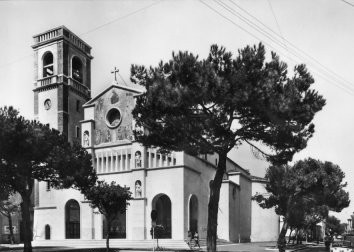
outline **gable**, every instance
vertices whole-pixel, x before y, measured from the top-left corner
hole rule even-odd
[[[94,106],[94,115],[95,127],[93,140],[95,145],[98,145],[106,143],[113,143],[123,141],[133,141],[133,120],[132,111],[135,105],[135,100],[134,96],[137,92],[133,90],[121,88],[117,86],[113,86],[106,90],[98,96],[87,103],[86,106]]]

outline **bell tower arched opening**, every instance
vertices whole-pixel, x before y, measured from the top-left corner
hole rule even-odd
[[[83,82],[83,66],[81,60],[76,56],[74,56],[72,60],[72,78],[77,81],[81,83]]]
[[[54,75],[54,66],[53,62],[54,62],[53,58],[53,54],[50,52],[46,52],[43,57],[43,78],[48,77]]]

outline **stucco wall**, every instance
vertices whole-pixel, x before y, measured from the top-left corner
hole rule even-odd
[[[199,160],[192,160],[189,155],[187,157],[188,161],[186,162],[191,166],[192,170],[188,168],[184,168],[184,206],[184,237],[187,238],[187,233],[190,228],[189,223],[190,214],[189,211],[189,205],[191,196],[194,195],[198,198],[198,231],[200,238],[206,238],[207,224],[207,216],[208,210],[209,194],[210,190],[209,185],[210,181],[214,178],[215,170],[211,167],[210,167]]]
[[[72,189],[60,190],[56,190],[52,189],[49,191],[44,190],[43,194],[48,194],[47,197],[43,197],[42,204],[40,201],[40,206],[35,208],[34,215],[34,219],[33,228],[34,232],[33,236],[35,240],[44,240],[44,229],[47,224],[51,227],[51,239],[65,239],[65,205],[69,200],[74,199],[79,203],[80,207],[80,235],[81,239],[92,239],[92,230],[90,225],[91,219],[86,217],[91,215],[92,210],[87,203],[85,203],[83,195],[81,195],[79,191]],[[45,183],[40,183],[40,191],[43,191],[42,187],[45,186]],[[44,201],[45,198],[48,201]]]
[[[38,93],[38,115],[36,119],[42,123],[45,124],[50,124],[51,129],[52,128],[58,128],[58,90],[56,89],[53,89],[49,90],[45,91],[47,92],[42,92]],[[48,110],[45,109],[44,102],[48,99],[52,100],[51,101],[51,108]]]
[[[252,186],[250,178],[245,176],[241,176],[240,179],[240,189],[241,187],[240,194],[240,229],[241,233],[240,234],[240,238],[241,242],[246,242],[250,241],[251,231],[251,209],[252,205],[251,201],[252,193]]]
[[[252,222],[251,229],[252,227],[251,240],[252,242],[271,241],[276,241],[278,237],[279,231],[279,216],[275,214],[274,208],[268,209],[264,209],[260,207],[256,201],[252,201]],[[258,192],[259,193],[266,193],[265,184],[261,182],[257,182],[253,181],[252,186],[252,195],[254,195]]]

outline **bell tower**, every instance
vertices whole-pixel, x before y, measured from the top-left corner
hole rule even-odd
[[[84,115],[82,105],[90,99],[91,93],[91,61],[93,58],[91,55],[91,47],[63,25],[34,36],[34,44],[32,47],[34,51],[34,110],[35,118],[42,123],[49,124],[51,128],[56,128],[68,137],[69,141],[79,140],[81,135],[80,130],[80,121],[84,119]]]

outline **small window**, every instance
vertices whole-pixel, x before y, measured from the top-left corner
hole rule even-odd
[[[80,110],[81,105],[79,100],[77,100],[76,103],[76,111],[79,112]]]
[[[76,126],[76,138],[80,138],[80,127]]]
[[[50,232],[50,227],[47,223],[47,225],[45,225],[45,238],[46,240],[50,240],[50,236],[51,230]]]
[[[53,54],[49,52],[48,52],[44,55],[43,60],[43,78],[51,76],[54,74],[53,65]]]
[[[46,186],[46,190],[49,191],[50,191],[51,188],[50,183],[51,182],[47,182]]]

